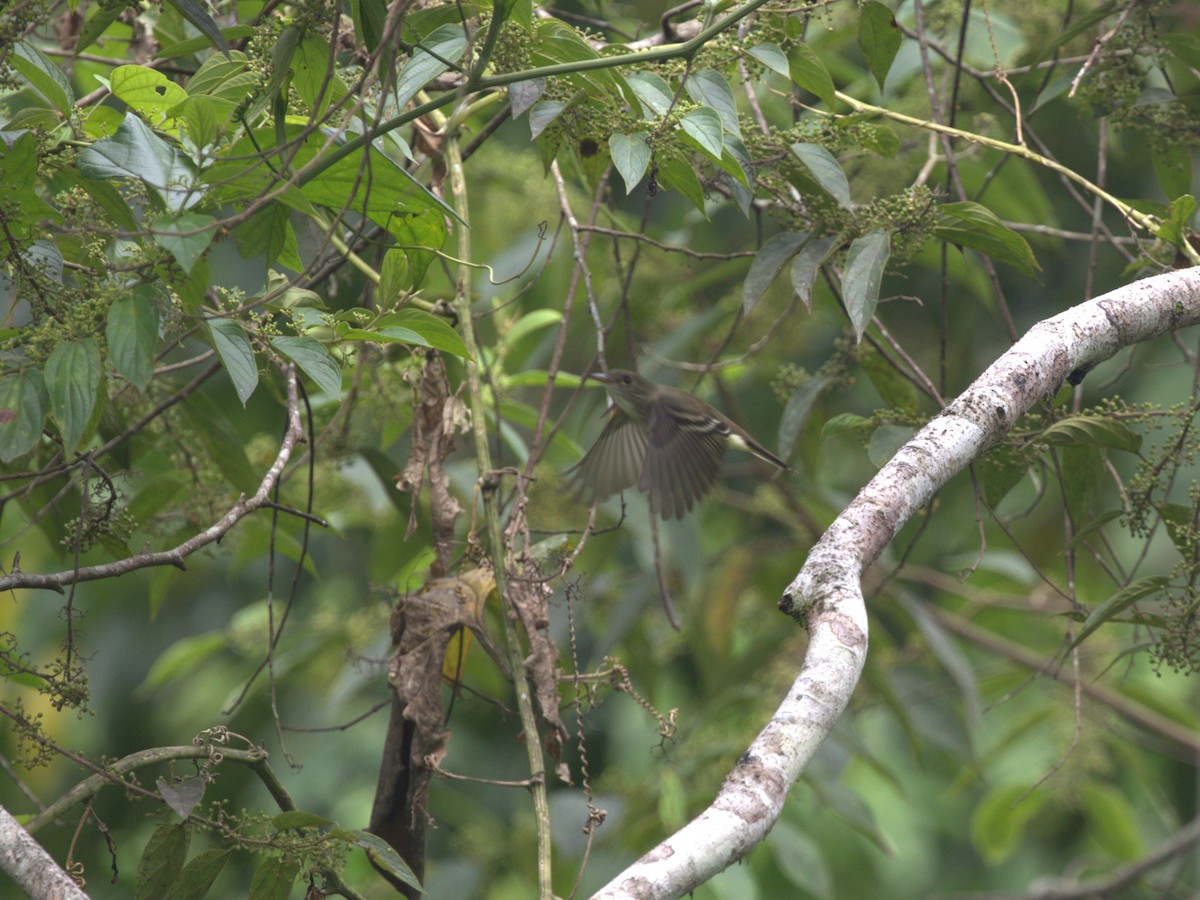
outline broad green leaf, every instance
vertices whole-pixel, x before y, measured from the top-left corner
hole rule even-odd
[[[37,445],[40,439],[49,401],[47,389],[41,371],[30,369],[0,377],[0,461],[7,463],[23,455]]]
[[[791,285],[808,310],[812,309],[812,289],[820,269],[836,245],[835,239],[831,237],[811,239],[798,253],[793,262],[791,272]]]
[[[213,46],[213,40],[205,35],[174,42],[160,48],[155,54],[155,59],[173,59],[194,54]],[[236,25],[219,29],[221,37],[227,42],[252,37],[255,33],[255,27],[247,25]]]
[[[152,122],[159,123],[168,117],[168,110],[184,102],[188,96],[184,89],[157,70],[137,65],[123,65],[113,70],[110,76],[110,87],[114,96]]]
[[[230,48],[218,27],[202,3],[197,0],[164,0],[167,4],[174,8],[191,24],[210,40],[212,44],[223,52],[228,53]]]
[[[972,842],[982,858],[991,865],[998,865],[1012,856],[1024,836],[1028,823],[1037,817],[1049,796],[1048,792],[1035,790],[1030,792],[1025,784],[997,785],[988,790],[972,814],[970,825],[970,835]]]
[[[1171,540],[1181,555],[1192,555],[1196,533],[1200,525],[1195,519],[1192,507],[1180,504],[1164,503],[1155,506]]]
[[[301,40],[291,61],[291,67],[293,75],[292,85],[308,107],[312,118],[317,119],[324,116],[331,103],[338,102],[347,95],[348,89],[336,72],[330,72],[331,55],[327,41],[312,32],[306,32]]]
[[[239,51],[233,51],[228,57],[223,55],[214,55],[208,58],[188,81],[188,92],[190,97],[206,96],[212,99],[222,99],[234,103],[244,100],[258,83],[258,77],[250,69],[249,59]]]
[[[527,336],[548,327],[561,323],[563,316],[560,310],[543,308],[530,311],[511,325],[505,335],[505,344],[514,345]]]
[[[828,107],[833,108],[835,104],[835,89],[831,76],[814,50],[805,43],[799,42],[790,49],[788,58],[792,80],[800,87],[824,101]]]
[[[107,318],[106,335],[109,362],[119,374],[140,390],[144,390],[153,376],[154,356],[158,340],[159,315],[154,301],[155,289],[148,285],[137,285],[129,297],[120,298],[111,305]]]
[[[539,100],[529,109],[529,122],[531,134],[531,139],[536,139],[559,116],[566,107],[565,103],[555,100]]]
[[[50,104],[58,113],[65,117],[70,116],[74,103],[74,95],[69,82],[59,67],[33,44],[25,39],[14,42],[8,61]]]
[[[609,140],[610,155],[625,184],[627,195],[631,193],[646,173],[651,157],[651,151],[647,144],[648,132],[639,131],[633,134],[613,134]]]
[[[919,396],[913,383],[898,370],[896,366],[873,347],[862,347],[858,359],[860,365],[867,374],[871,384],[879,394],[884,403],[889,409],[904,410],[916,413],[919,407]]]
[[[888,73],[901,43],[902,34],[890,8],[875,0],[867,0],[861,6],[857,40],[871,71],[882,90]]]
[[[178,640],[161,653],[151,666],[139,688],[139,692],[155,691],[171,682],[195,678],[202,664],[228,649],[229,641],[223,632],[214,631],[186,637]]]
[[[1127,797],[1114,786],[1097,779],[1089,779],[1081,787],[1082,806],[1089,826],[1088,831],[1110,859],[1130,863],[1142,857],[1145,849],[1137,828],[1138,814]]]
[[[703,150],[715,159],[719,159],[723,152],[723,130],[720,117],[716,111],[706,107],[701,107],[691,111],[681,118],[679,123],[684,132],[695,140]]]
[[[407,864],[385,840],[365,831],[346,832],[345,837],[363,849],[371,861],[405,884],[420,888],[420,882]]]
[[[1192,178],[1191,145],[1182,143],[1172,143],[1164,146],[1151,148],[1151,158],[1156,178],[1166,198],[1170,200],[1191,192]]]
[[[258,384],[258,370],[252,346],[244,329],[234,319],[214,317],[207,319],[206,323],[213,346],[233,382],[238,397],[244,407]]]
[[[241,492],[252,494],[258,487],[259,475],[248,459],[242,438],[232,426],[227,408],[219,405],[204,392],[194,392],[180,406],[191,430],[203,444],[209,457],[229,483],[234,493]]]
[[[704,188],[691,165],[680,157],[673,154],[662,156],[658,163],[658,181],[669,190],[677,191],[692,203],[695,208],[707,217]]]
[[[446,71],[460,60],[467,46],[467,36],[462,26],[448,24],[439,27],[420,41],[419,47],[401,69],[397,78],[394,99],[395,107],[402,110],[416,93],[431,80]]]
[[[1122,421],[1099,414],[1084,413],[1067,417],[1054,423],[1042,432],[1038,440],[1054,446],[1087,446],[1113,448],[1136,454],[1141,451],[1142,437]]]
[[[349,4],[356,34],[363,40],[369,53],[374,53],[378,47],[384,35],[388,5],[387,0],[350,0]]]
[[[871,419],[852,413],[843,413],[829,418],[822,427],[820,438],[821,442],[846,434],[857,435],[862,435],[874,427]]]
[[[62,285],[63,257],[56,244],[46,240],[36,240],[21,251],[20,256],[23,265],[40,273],[41,277],[57,285]]]
[[[86,177],[100,179],[129,178],[139,180],[171,211],[181,212],[199,201],[204,191],[194,166],[182,152],[159,138],[134,113],[128,113],[114,137],[96,141],[77,155],[77,166]]]
[[[878,301],[882,277],[890,251],[890,239],[888,233],[883,231],[875,231],[853,241],[849,248],[842,280],[843,297],[858,340],[860,340],[874,314]]]
[[[737,106],[731,89],[725,78],[713,69],[702,69],[693,73],[686,81],[685,87],[689,96],[699,104],[712,109],[718,114],[725,133],[739,136],[741,135],[737,112]]]
[[[426,210],[418,213],[398,215],[389,218],[388,228],[396,243],[397,248],[403,251],[408,260],[409,278],[405,290],[415,289],[420,286],[429,267],[436,258],[434,251],[439,250],[445,242],[447,235],[445,218],[433,210]]]
[[[960,247],[969,247],[985,254],[996,260],[1007,264],[1032,277],[1041,269],[1025,239],[1007,227],[987,208],[971,201],[944,204],[938,208],[939,218],[933,232],[939,237]]]
[[[185,214],[164,217],[157,220],[150,226],[154,242],[170,252],[185,273],[190,273],[197,259],[205,252],[215,235],[215,224],[217,220],[208,215],[197,213],[183,213]]]
[[[786,405],[780,420],[779,433],[779,455],[786,460],[791,456],[801,436],[813,409],[820,397],[833,383],[832,379],[824,376],[809,376],[793,392]]]
[[[41,181],[38,175],[38,143],[34,135],[28,132],[19,136],[10,146],[0,139],[0,204],[4,209],[5,241],[29,242],[40,234],[42,220],[57,220],[62,217],[38,195],[36,187]]]
[[[248,219],[236,226],[233,231],[233,236],[239,252],[246,260],[262,256],[269,267],[280,258],[288,242],[291,232],[289,208],[283,204],[271,203],[261,208]]]
[[[842,209],[851,210],[852,204],[848,181],[844,172],[834,156],[822,145],[797,143],[791,145],[791,150],[811,174],[824,191],[832,197]]]
[[[1105,600],[1089,613],[1072,642],[1063,652],[1069,652],[1079,645],[1102,625],[1111,620],[1139,601],[1161,594],[1171,582],[1167,576],[1148,576],[1135,581]]]
[[[213,884],[220,875],[234,850],[215,847],[199,853],[185,865],[166,896],[166,900],[203,900],[208,894]]]
[[[316,383],[319,388],[336,399],[341,393],[341,375],[339,367],[322,344],[312,338],[303,336],[279,336],[271,339],[272,345],[291,360]]]
[[[784,232],[774,235],[765,241],[752,262],[743,284],[743,309],[747,314],[751,311],[790,258],[805,244],[809,237],[807,232]]]
[[[44,375],[52,414],[60,428],[65,449],[72,453],[77,447],[91,418],[96,403],[101,373],[101,361],[99,345],[93,337],[58,345],[45,364]]]
[[[167,506],[183,489],[186,483],[177,471],[170,470],[154,476],[143,483],[126,508],[129,513],[140,524],[148,523],[152,517]]]
[[[895,455],[897,451],[912,439],[916,432],[914,428],[908,426],[894,425],[883,425],[872,431],[867,448],[868,459],[877,468],[881,468]]]
[[[390,249],[385,253],[380,269],[380,279],[376,289],[376,296],[379,305],[385,307],[395,304],[402,294],[412,288],[411,269],[408,254],[402,249]]]
[[[165,824],[158,827],[151,836],[140,859],[134,885],[133,900],[158,900],[165,896],[183,867],[190,838],[190,828],[184,825]]]
[[[136,232],[140,226],[128,204],[117,188],[107,181],[90,179],[86,177],[73,166],[66,166],[60,172],[79,187],[86,191],[96,203],[109,217],[118,228],[127,232]]]
[[[468,359],[469,353],[461,338],[445,320],[422,310],[404,309],[383,316],[375,323],[374,330],[380,337],[368,339],[386,341],[393,340],[432,347]]]
[[[248,900],[287,900],[299,872],[299,863],[295,861],[286,861],[279,857],[272,856],[263,860],[252,878],[248,894]]]
[[[747,53],[767,68],[787,78],[791,79],[791,69],[787,57],[778,45],[770,42],[764,42],[749,48]]]
[[[88,17],[84,23],[74,46],[75,55],[80,54],[103,35],[126,8],[122,6],[114,6],[106,9],[97,8],[95,14]]]
[[[278,831],[296,830],[306,828],[315,828],[322,829],[335,827],[338,823],[323,816],[300,810],[289,810],[274,816],[271,821],[274,828]]]
[[[651,119],[665,115],[670,108],[675,93],[662,77],[652,72],[640,72],[626,76],[626,82],[643,107],[643,117]]]

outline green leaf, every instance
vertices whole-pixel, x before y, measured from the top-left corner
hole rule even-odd
[[[898,409],[917,413],[919,406],[919,396],[913,383],[900,372],[895,365],[874,348],[869,346],[860,349],[858,360],[873,386],[889,409]]]
[[[836,245],[836,240],[830,236],[811,240],[802,248],[793,261],[791,272],[791,285],[808,310],[812,309],[812,289],[820,269]]]
[[[814,50],[805,43],[799,41],[790,49],[788,59],[792,79],[798,86],[820,98],[831,110],[835,104],[835,89],[831,76]]]
[[[764,42],[748,49],[747,53],[767,68],[787,78],[791,79],[791,69],[787,57],[778,45],[770,42]]]
[[[531,139],[536,139],[562,112],[568,104],[555,100],[540,100],[531,107],[529,113],[529,122],[531,134]]]
[[[626,77],[626,82],[643,107],[644,118],[651,119],[665,115],[670,108],[675,93],[662,77],[652,72],[641,72],[632,74]]]
[[[972,814],[970,825],[971,840],[984,860],[991,865],[998,865],[1012,856],[1024,836],[1026,825],[1037,817],[1049,796],[1045,791],[1029,791],[1023,783],[1004,786],[997,786],[989,789]]]
[[[182,638],[163,651],[153,663],[138,689],[139,693],[153,692],[173,681],[195,678],[203,662],[219,655],[229,647],[229,640],[223,633],[215,631]],[[171,566],[158,571],[172,571]]]
[[[386,0],[350,0],[350,6],[355,32],[364,42],[369,53],[374,53],[378,47],[384,35],[388,4]]]
[[[1024,238],[1004,225],[995,214],[985,207],[971,201],[944,204],[938,208],[939,218],[933,232],[939,237],[960,247],[969,247],[1017,269],[1032,278],[1041,268]]]
[[[857,339],[861,339],[873,315],[878,302],[882,277],[890,251],[890,238],[886,231],[875,231],[853,241],[849,248],[842,281],[844,299]]]
[[[37,194],[36,186],[44,182],[38,176],[38,141],[32,133],[26,132],[18,137],[10,147],[5,140],[0,140],[0,197],[4,210],[5,241],[29,242],[41,233],[41,220],[48,219],[58,220],[62,217]]]
[[[1151,158],[1156,178],[1167,199],[1171,200],[1191,192],[1192,181],[1191,146],[1185,143],[1174,143],[1159,147],[1151,146]]]
[[[691,165],[679,156],[672,154],[663,157],[659,160],[658,179],[667,189],[676,191],[690,201],[696,209],[707,217],[704,188]]]
[[[651,152],[647,142],[648,134],[645,130],[630,134],[614,134],[610,136],[609,143],[610,154],[614,165],[625,182],[626,194],[630,194],[646,173],[651,157]]]
[[[513,118],[518,118],[531,108],[541,98],[545,91],[546,83],[545,78],[534,78],[525,81],[517,82],[508,86],[507,89]]]
[[[866,0],[861,7],[857,39],[871,72],[882,90],[888,73],[901,43],[902,34],[890,8],[874,0]]]
[[[108,9],[96,8],[95,14],[87,18],[80,32],[74,48],[74,53],[76,57],[103,35],[107,30],[118,18],[124,10],[125,6],[115,5]]]
[[[159,316],[154,300],[155,289],[148,285],[137,285],[130,296],[116,300],[110,308],[107,319],[106,336],[109,360],[117,372],[139,390],[144,390],[153,376],[154,356],[158,340]]]
[[[831,378],[824,376],[810,376],[795,389],[788,401],[781,417],[779,429],[779,455],[785,460],[790,457],[803,432],[805,426],[817,401],[833,382]]]
[[[1155,506],[1172,542],[1181,554],[1191,555],[1196,531],[1200,524],[1196,521],[1193,509],[1189,506],[1171,503],[1164,503]]]
[[[203,392],[194,392],[180,405],[191,430],[203,444],[210,458],[235,491],[251,494],[258,488],[259,476],[247,457],[243,440],[231,424],[227,411]]]
[[[702,69],[695,72],[686,80],[685,87],[690,97],[698,103],[715,111],[718,115],[725,133],[737,136],[741,135],[736,102],[731,89],[725,78],[713,69]]]
[[[431,80],[444,72],[460,60],[467,46],[467,35],[461,25],[447,24],[439,27],[420,41],[419,47],[401,69],[397,77],[394,100],[396,108],[403,109],[412,97]]]
[[[1148,576],[1135,581],[1105,600],[1089,613],[1072,642],[1062,653],[1068,653],[1078,646],[1102,625],[1119,615],[1135,603],[1162,593],[1171,582],[1168,576]]]
[[[432,210],[426,210],[422,212],[392,216],[387,229],[395,239],[397,247],[403,250],[408,262],[409,274],[407,289],[415,289],[421,284],[430,265],[436,258],[434,251],[440,249],[445,242],[447,234],[445,217]]]
[[[796,143],[791,145],[791,150],[810,173],[824,191],[828,194],[845,210],[850,210],[852,205],[848,181],[838,161],[827,149],[820,145]]]
[[[327,818],[314,813],[297,810],[288,810],[277,815],[271,820],[274,828],[278,831],[298,830],[305,828],[313,828],[322,829],[335,827],[338,823]]]
[[[785,232],[774,235],[765,242],[756,255],[750,267],[743,284],[743,311],[749,313],[774,280],[785,264],[805,243],[810,237],[807,232]]]
[[[1144,847],[1136,826],[1139,816],[1127,797],[1116,788],[1097,779],[1089,779],[1081,787],[1082,806],[1089,826],[1088,831],[1109,858],[1123,862],[1133,862],[1143,855]]]
[[[212,317],[205,321],[214,348],[233,382],[238,397],[244,407],[258,384],[258,370],[252,346],[246,333],[239,323],[232,319]]]
[[[220,875],[233,852],[232,849],[210,848],[195,856],[182,870],[166,896],[166,900],[202,900],[209,892],[213,884]]]
[[[330,49],[326,40],[311,32],[306,31],[291,61],[293,75],[292,84],[308,108],[313,119],[321,118],[325,115],[331,103],[340,101],[348,92],[346,85],[336,73],[328,71],[331,60]]]
[[[1142,437],[1122,421],[1097,414],[1077,414],[1057,421],[1042,432],[1038,439],[1053,446],[1083,446],[1113,448],[1136,454],[1140,453]]]
[[[183,18],[195,27],[210,40],[212,44],[222,51],[228,53],[230,49],[220,30],[203,5],[197,0],[166,0],[167,4],[177,10]]]
[[[147,119],[158,124],[168,117],[168,110],[184,102],[189,97],[184,89],[157,70],[137,65],[123,65],[113,70],[110,77],[110,88],[116,97]]]
[[[139,230],[140,226],[132,211],[118,189],[110,183],[87,178],[73,166],[68,166],[61,170],[62,174],[76,185],[84,190],[121,230],[132,232]]]
[[[514,346],[525,337],[537,331],[561,323],[563,315],[560,310],[544,308],[533,310],[523,316],[511,325],[505,334],[505,343],[510,346]]]
[[[214,42],[210,37],[200,36],[170,43],[160,48],[155,54],[155,58],[161,60],[173,59],[194,54],[213,46]],[[250,37],[255,34],[255,27],[247,25],[236,25],[219,29],[220,35],[226,42]]]
[[[719,159],[723,152],[723,130],[720,117],[716,111],[706,107],[701,107],[691,111],[681,118],[679,123],[684,132],[696,141],[703,150],[715,159]]]
[[[296,363],[298,367],[314,381],[320,389],[335,398],[340,397],[341,387],[341,371],[324,346],[313,338],[302,336],[279,336],[271,339],[271,344],[282,353]]]
[[[347,832],[347,837],[352,837],[352,842],[364,850],[371,862],[388,872],[403,883],[420,889],[420,883],[416,876],[408,865],[387,842],[375,835],[363,831]]]
[[[134,900],[158,900],[166,895],[183,867],[190,838],[190,829],[183,825],[164,824],[158,827],[152,835],[140,859],[134,887]]]
[[[12,52],[8,57],[8,61],[50,104],[54,109],[64,117],[70,116],[74,103],[74,96],[69,82],[60,68],[28,40],[18,40],[12,46]]]
[[[30,369],[0,378],[0,461],[7,463],[21,456],[37,445],[40,440],[49,400],[47,389],[41,371]]]
[[[247,900],[287,900],[299,872],[299,861],[286,861],[279,857],[268,857],[260,865],[252,878]]]
[[[855,435],[861,435],[865,434],[874,427],[871,419],[853,413],[843,413],[829,418],[822,427],[820,438],[821,442],[846,434]]]
[[[435,348],[465,358],[470,358],[466,346],[456,332],[442,319],[422,310],[404,309],[381,317],[369,330],[339,326],[338,336],[345,340],[361,340],[388,343],[405,343]]]
[[[77,159],[78,168],[87,178],[114,179],[129,178],[139,180],[170,210],[179,212],[201,200],[204,190],[193,164],[180,150],[169,145],[155,134],[133,113],[128,113],[114,137],[97,141],[79,153]]]
[[[171,253],[185,273],[190,274],[195,262],[206,250],[214,238],[216,231],[214,225],[217,220],[208,215],[197,213],[186,213],[160,218],[150,225],[154,242]]]
[[[46,387],[49,395],[51,412],[60,427],[65,448],[69,453],[76,449],[92,416],[98,394],[101,371],[100,347],[93,337],[58,345],[47,360],[44,372]]]

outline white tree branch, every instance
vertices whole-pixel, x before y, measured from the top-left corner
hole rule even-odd
[[[675,898],[684,895],[743,857],[765,837],[779,816],[788,791],[845,709],[863,667],[867,648],[867,618],[860,577],[900,529],[953,476],[1001,440],[1019,417],[1042,399],[1054,396],[1072,371],[1084,371],[1132,344],[1200,323],[1200,267],[1155,276],[1118,289],[1036,325],[948,407],[897,452],[826,531],[779,602],[783,610],[806,620],[811,635],[802,667],[787,697],[726,779],[710,807],[611,881],[594,898]]]
[[[7,810],[0,806],[0,869],[9,875],[30,897],[48,900],[87,900],[87,896],[37,841],[30,836]]]

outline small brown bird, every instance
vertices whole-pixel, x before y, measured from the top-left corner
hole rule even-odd
[[[681,518],[708,492],[715,480],[728,445],[743,449],[783,470],[791,471],[789,465],[764,447],[738,425],[696,396],[672,387],[654,384],[633,371],[614,370],[589,376],[603,384],[613,400],[607,424],[593,446],[576,466],[569,470],[583,494],[593,503],[636,485],[641,492],[648,493],[651,512],[666,519]]]

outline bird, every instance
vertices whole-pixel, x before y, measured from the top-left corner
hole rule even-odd
[[[631,370],[613,370],[589,375],[605,387],[613,402],[604,429],[580,462],[566,473],[572,477],[579,492],[593,503],[635,486],[647,495],[651,512],[665,519],[681,518],[708,492],[716,478],[727,447],[732,446],[746,451],[784,471],[793,471],[784,460],[773,454],[741,427],[706,402],[683,390],[654,383]]]

